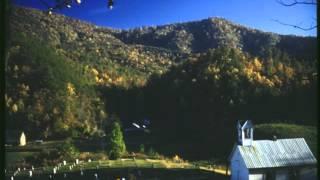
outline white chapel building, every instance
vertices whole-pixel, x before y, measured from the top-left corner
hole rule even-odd
[[[239,120],[237,124],[238,135],[238,139],[228,159],[230,164],[231,176],[231,180],[313,180],[317,179],[317,161],[308,146],[304,138],[284,139],[264,140],[253,140],[254,130],[252,122],[249,119],[242,124]]]

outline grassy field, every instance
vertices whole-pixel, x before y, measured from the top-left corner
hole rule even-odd
[[[5,163],[6,161],[5,165],[7,166],[11,164],[14,164],[20,161],[25,160],[23,159],[29,156],[35,155],[38,152],[29,152],[25,151],[27,152],[6,152],[6,157],[5,155],[6,160]]]
[[[198,169],[176,169],[154,168],[108,168],[110,169],[91,170],[87,170],[83,171],[83,176],[80,171],[75,171],[67,173],[59,173],[53,176],[52,175],[53,179],[58,180],[62,179],[77,180],[88,180],[92,179],[92,180],[96,179],[94,174],[97,174],[99,180],[115,180],[123,178],[127,180],[157,180],[161,179],[166,180],[210,180],[225,180],[229,179],[229,177],[214,173]],[[42,174],[31,177],[35,180],[40,180],[49,179],[50,174]],[[19,180],[30,179],[28,176],[16,176],[14,180]],[[9,175],[6,179],[10,179]]]
[[[50,175],[55,176],[54,180],[55,179],[65,179],[65,175],[70,179],[75,179],[79,180],[84,179],[95,179],[95,172],[99,177],[99,179],[116,179],[121,177],[125,177],[127,179],[228,179],[228,176],[223,175],[223,170],[219,173],[218,169],[213,169],[206,167],[197,166],[191,163],[183,162],[175,162],[167,160],[139,159],[122,159],[120,160],[111,160],[87,162],[81,162],[77,165],[71,162],[64,166],[60,166],[57,174],[53,175],[53,167],[37,168],[33,171],[33,179],[48,179]],[[30,179],[28,176],[29,170],[21,170],[17,175],[15,179]],[[10,178],[14,172],[7,172],[7,178]],[[70,170],[70,166],[74,167]],[[83,174],[80,174],[82,170]]]

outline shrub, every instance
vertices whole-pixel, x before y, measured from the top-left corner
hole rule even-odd
[[[140,144],[139,148],[139,152],[142,153],[146,152],[145,151],[144,145],[142,144]]]
[[[83,152],[79,154],[79,159],[85,161],[89,160],[87,159],[96,160],[107,160],[109,159],[107,155],[103,152],[94,153],[90,152]]]
[[[158,153],[157,152],[156,153],[152,147],[150,147],[147,154],[149,155],[147,156],[154,156]]]
[[[63,158],[62,154],[56,149],[43,149],[36,155],[27,157],[25,160],[27,161],[25,162],[32,164],[36,166],[49,166],[55,164]]]
[[[67,139],[64,144],[60,147],[58,149],[59,153],[65,158],[69,160],[71,160],[78,157],[79,155],[79,150],[76,148],[71,139]]]

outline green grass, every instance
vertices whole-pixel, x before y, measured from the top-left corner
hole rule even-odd
[[[105,170],[85,170],[83,176],[80,175],[80,171],[76,171],[68,173],[59,173],[54,176],[54,180],[64,180],[64,174],[67,174],[67,179],[72,180],[82,180],[95,179],[93,174],[97,173],[100,179],[110,179],[115,180],[124,177],[128,180],[160,180],[158,179],[169,180],[183,179],[186,180],[213,180],[211,179],[220,180],[225,180],[229,179],[229,177],[210,172],[205,171],[197,169],[172,169],[156,168],[158,169],[152,168],[112,168]],[[39,175],[35,175],[32,179],[39,180],[48,179],[49,174],[43,174]],[[25,176],[16,176],[15,180],[31,179],[29,177]],[[9,177],[6,178],[9,179]]]
[[[86,179],[90,179],[94,178],[94,173],[98,173],[99,177],[105,179],[116,179],[122,177],[126,177],[126,179],[184,179],[228,179],[228,176],[217,174],[213,172],[202,170],[197,167],[190,164],[189,165],[185,164],[177,163],[167,160],[153,160],[145,159],[147,160],[140,159],[136,160],[130,159],[124,160],[112,160],[87,162],[83,162],[75,166],[70,172],[69,167],[72,163],[68,163],[67,165],[60,168],[55,176],[55,179],[64,179],[64,174],[66,174],[69,179],[75,179],[79,180]],[[41,168],[36,168],[33,179],[47,179],[52,172],[53,167],[46,167],[45,169]],[[23,171],[14,179],[28,179],[28,170],[27,171]],[[80,174],[82,168],[84,174],[82,177]],[[14,172],[8,172],[7,177],[8,177]]]
[[[82,162],[78,165],[77,165],[71,170],[74,171],[79,171],[80,169],[87,170],[105,169],[116,168],[173,168],[194,169],[198,167],[188,163],[177,163],[167,160],[162,160],[140,159],[124,159],[122,160],[110,160],[86,162]],[[51,173],[54,167],[53,166],[49,166],[47,167],[35,168],[37,169],[34,173],[41,174],[46,174]],[[70,172],[69,166],[73,165],[74,162],[68,162],[67,165],[63,166],[58,170],[61,172]]]
[[[36,154],[38,152],[6,152],[5,155],[6,162],[6,166],[11,165],[20,161],[21,161],[25,158],[29,156],[32,156]]]

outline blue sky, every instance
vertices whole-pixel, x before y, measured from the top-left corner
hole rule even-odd
[[[316,24],[316,6],[308,5],[298,5],[291,7],[285,7],[281,5],[275,0],[115,0],[115,6],[113,10],[107,9],[107,0],[83,0],[81,5],[75,5],[70,9],[61,10],[56,12],[79,19],[87,21],[97,25],[125,29],[143,26],[158,25],[180,22],[194,21],[217,16],[225,18],[233,22],[265,31],[283,34],[292,34],[306,36],[316,36],[316,29],[309,31],[305,31],[282,25],[273,20],[278,20],[285,23],[298,25],[302,27],[309,27]],[[13,0],[14,4],[41,9],[44,9],[45,7],[40,0]],[[41,0],[51,2],[54,0]],[[282,0],[289,2],[292,0]]]

